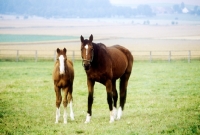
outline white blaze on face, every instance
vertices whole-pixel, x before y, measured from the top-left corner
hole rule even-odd
[[[87,58],[88,50],[88,45],[85,45],[86,52],[86,56]]]
[[[64,74],[64,67],[65,69],[64,64],[64,57],[65,56],[61,55],[59,57],[60,64],[60,68],[59,66],[60,70],[60,74]]]

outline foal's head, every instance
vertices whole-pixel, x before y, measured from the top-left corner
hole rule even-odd
[[[65,47],[63,50],[60,50],[58,47],[57,49],[57,60],[59,64],[60,74],[65,74],[66,70],[65,72],[66,66],[66,62],[67,58],[66,53],[67,51]]]
[[[81,34],[80,40],[81,38],[81,49],[82,63],[84,67],[85,70],[89,70],[89,69],[91,65],[92,60],[93,62],[94,53],[94,49],[92,43],[93,39],[93,35],[90,36],[88,41],[87,38],[85,41],[84,38]]]

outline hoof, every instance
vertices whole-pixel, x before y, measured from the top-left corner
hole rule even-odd
[[[109,123],[113,123],[114,122],[114,118],[113,120],[110,120]]]
[[[91,116],[88,114],[87,113],[85,124],[86,122],[86,124],[90,122]]]
[[[117,120],[121,120],[120,119],[122,115],[122,108],[120,106],[117,113]]]
[[[74,117],[74,115],[70,114],[70,117],[72,121],[75,120]]]

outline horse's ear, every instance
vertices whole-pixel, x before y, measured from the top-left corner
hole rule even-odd
[[[91,44],[93,40],[93,36],[92,33],[89,39],[89,41]]]
[[[65,55],[67,51],[65,47],[63,50],[63,51]]]
[[[80,38],[82,43],[84,43],[84,36],[83,38],[82,34]]]
[[[57,49],[57,53],[60,53],[60,49],[58,47]]]

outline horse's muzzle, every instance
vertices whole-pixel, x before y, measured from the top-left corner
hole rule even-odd
[[[83,66],[85,70],[89,70],[89,69],[91,66],[91,62],[92,61],[88,60],[83,59],[82,62],[82,66]]]
[[[89,64],[83,64],[85,70],[89,70],[89,69],[91,65]]]

